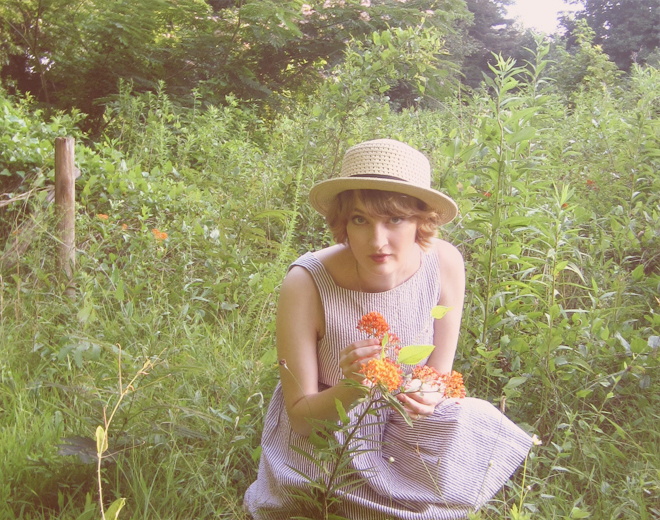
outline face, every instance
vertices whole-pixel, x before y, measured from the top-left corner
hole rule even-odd
[[[406,275],[403,271],[409,268],[416,269],[414,258],[418,257],[420,251],[416,245],[417,220],[410,217],[378,217],[369,214],[361,201],[356,197],[353,210],[350,215],[346,228],[350,248],[359,265],[361,275],[368,275],[372,277],[389,277],[401,274]]]

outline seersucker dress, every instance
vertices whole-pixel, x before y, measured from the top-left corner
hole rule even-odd
[[[395,412],[388,409],[380,412],[380,417],[367,416],[374,424],[366,425],[361,448],[372,449],[353,458],[352,464],[361,474],[365,483],[342,497],[342,515],[352,520],[438,520],[466,518],[469,511],[476,511],[500,489],[525,458],[532,444],[530,436],[514,424],[488,402],[472,398],[446,400],[437,408],[432,416],[415,421],[412,428]],[[325,337],[317,343],[319,390],[335,385],[341,378],[338,362],[339,351],[354,342],[366,338],[356,327],[361,315],[372,311],[381,312],[403,345],[432,343],[433,330],[430,312],[440,298],[439,264],[436,251],[423,253],[419,270],[401,285],[384,292],[370,293],[348,290],[336,285],[320,261],[311,252],[302,256],[291,266],[302,266],[311,274],[320,294],[325,316]],[[291,445],[313,454],[313,448],[307,439],[291,430],[281,388],[278,383],[266,414],[261,444],[262,450],[257,480],[247,490],[244,501],[245,508],[258,520],[288,519],[301,512],[290,494],[290,487],[307,488],[306,481],[298,472],[317,478],[317,467],[289,447]]]

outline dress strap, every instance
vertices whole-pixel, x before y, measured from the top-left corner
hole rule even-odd
[[[300,257],[289,266],[290,269],[295,266],[299,266],[305,268],[311,275],[321,295],[322,301],[325,300],[324,296],[336,293],[338,288],[334,281],[320,260],[311,253],[309,252]]]

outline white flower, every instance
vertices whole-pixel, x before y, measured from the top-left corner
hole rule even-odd
[[[361,6],[366,7],[368,7],[367,8],[371,6],[371,0],[361,0]]]
[[[535,433],[532,437],[532,441],[534,446],[542,445],[542,440],[538,438],[536,434]]]
[[[301,9],[301,13],[305,16],[311,16],[313,12],[313,11],[312,7],[308,4],[303,4]]]
[[[361,19],[365,21],[370,21],[370,15],[365,11],[364,11],[360,13],[360,19]]]

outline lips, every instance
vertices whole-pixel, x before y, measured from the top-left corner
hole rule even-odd
[[[377,254],[373,255],[369,255],[369,257],[373,262],[378,263],[383,263],[387,261],[387,259],[391,256],[388,254]]]

